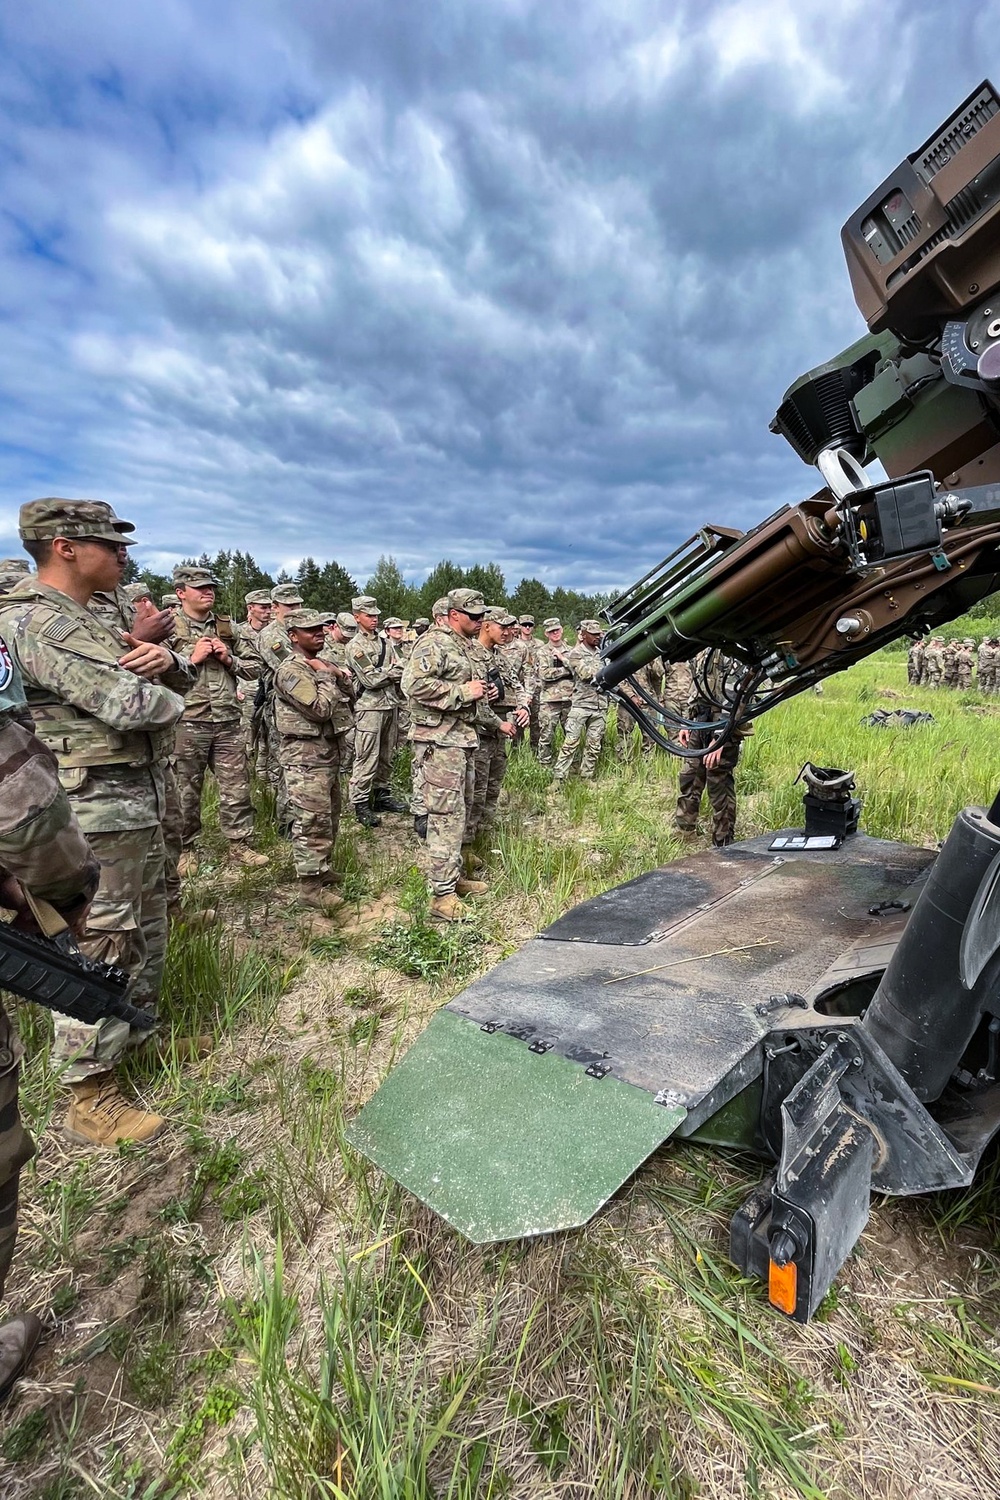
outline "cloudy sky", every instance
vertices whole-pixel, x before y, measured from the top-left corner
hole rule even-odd
[[[813,489],[812,476],[766,426],[789,381],[863,332],[842,262],[838,229],[847,216],[990,71],[1000,83],[1000,2],[662,0],[128,0],[36,0],[3,8],[0,35],[0,552],[15,551],[19,502],[48,493],[105,497],[142,528],[142,560],[156,566],[205,550],[243,545],[270,568],[333,555],[362,580],[386,551],[413,577],[440,559],[498,561],[508,575],[595,589],[629,583],[704,520],[747,525]]]

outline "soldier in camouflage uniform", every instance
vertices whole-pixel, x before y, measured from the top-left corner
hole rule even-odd
[[[503,781],[507,770],[507,741],[513,738],[518,727],[528,724],[530,700],[517,679],[511,662],[502,649],[510,629],[516,626],[516,619],[503,607],[491,607],[486,610],[478,636],[467,643],[474,672],[488,681],[487,697],[479,701],[477,721],[478,744],[474,755],[474,787],[464,840],[469,844],[482,832],[493,826]]]
[[[335,724],[339,738],[340,774],[342,778],[349,778],[353,766],[356,686],[347,661],[347,647],[357,632],[357,625],[352,614],[340,611],[325,630],[325,642],[320,655],[323,660],[344,670],[347,680],[341,679],[342,701],[338,704],[335,716]]]
[[[174,755],[182,823],[182,872],[195,866],[191,849],[201,829],[201,802],[206,770],[212,770],[218,786],[220,824],[234,858],[247,865],[264,866],[268,857],[249,848],[255,824],[237,683],[251,680],[251,668],[236,655],[236,639],[230,619],[214,610],[216,580],[206,568],[195,565],[179,565],[172,573],[180,605],[175,615],[173,642],[198,670],[195,685],[187,695],[183,717],[177,731]]]
[[[958,644],[956,663],[956,685],[959,690],[967,691],[971,685],[974,660],[974,642],[967,638]]]
[[[582,779],[593,779],[602,744],[608,705],[608,697],[594,686],[594,678],[602,664],[599,648],[602,632],[600,623],[592,618],[581,622],[578,633],[578,643],[567,653],[566,660],[574,678],[574,692],[566,724],[565,738],[556,763],[554,774],[556,782],[564,782],[570,774],[577,752],[582,748],[580,773]]]
[[[161,595],[160,604],[161,609],[175,611],[179,606],[179,602],[175,594],[169,593]]]
[[[427,811],[424,793],[422,767],[429,740],[414,738],[411,719],[409,737],[411,744],[411,796],[410,809],[413,816],[413,829],[419,839],[425,839],[427,831]],[[434,626],[447,627],[448,598],[445,596],[435,601],[432,610]],[[408,715],[410,709],[404,694]]]
[[[908,685],[919,685],[921,681],[924,647],[924,641],[919,637],[912,642],[908,651],[907,660]]]
[[[275,747],[268,737],[264,706],[265,688],[261,686],[265,671],[259,640],[261,631],[270,623],[271,607],[270,591],[265,589],[248,591],[243,598],[248,617],[245,622],[234,622],[232,628],[235,641],[235,653],[244,664],[248,674],[239,686],[242,693],[241,719],[249,768],[256,766],[261,777],[267,777],[268,761],[275,755]]]
[[[956,688],[958,681],[958,643],[950,639],[942,647],[943,674],[942,675],[943,685],[948,688]]]
[[[995,659],[992,644],[988,638],[984,638],[979,647],[977,655],[977,688],[980,693],[987,694],[993,692],[995,680]]]
[[[24,892],[49,903],[78,935],[84,930],[88,906],[98,886],[100,868],[73,814],[59,781],[56,757],[20,720],[30,721],[20,680],[4,641],[0,640],[0,906],[16,913],[15,925],[34,931]],[[0,999],[0,1298],[13,1255],[17,1231],[19,1171],[34,1154],[34,1144],[22,1125],[17,1107],[21,1045]],[[0,1324],[0,1402],[23,1371],[37,1346],[41,1332],[41,1321],[31,1312]]]
[[[574,678],[566,660],[570,648],[564,639],[561,624],[557,617],[544,620],[545,642],[538,647],[536,655],[536,675],[539,686],[539,723],[540,727],[538,757],[541,764],[552,767],[555,757],[555,734],[557,726],[565,728],[574,692]]]
[[[944,669],[943,642],[941,638],[934,637],[928,642],[925,648],[923,660],[923,685],[932,688],[940,687],[943,679]]]
[[[635,682],[658,702],[662,702],[666,678],[662,661],[656,659],[634,674]],[[616,708],[617,728],[617,755],[620,760],[629,754],[634,741],[633,731],[637,721],[629,714],[627,706],[619,702]],[[648,716],[655,716],[657,711],[638,694],[634,694],[626,681],[622,686],[622,692]],[[647,757],[653,753],[655,743],[640,725],[642,754]]]
[[[0,561],[0,595],[4,594],[17,587],[29,577],[31,572],[30,565],[24,558],[7,558]]]
[[[425,633],[430,628],[431,622],[429,618],[425,617],[417,617],[413,623],[413,628],[415,633],[415,637],[418,638]]]
[[[358,596],[352,602],[352,611],[359,628],[347,649],[347,664],[358,688],[355,713],[354,762],[348,795],[358,821],[369,828],[381,825],[380,811],[409,812],[409,804],[394,797],[390,789],[391,764],[396,744],[397,712],[401,700],[399,686],[403,673],[392,643],[377,634],[380,614],[376,600],[370,596]]]
[[[134,528],[101,502],[47,499],[21,507],[20,528],[25,548],[38,564],[38,576],[3,601],[0,629],[21,674],[36,733],[56,752],[62,781],[81,826],[101,864],[101,878],[80,945],[89,956],[124,967],[132,977],[127,996],[133,1004],[153,1008],[158,1000],[165,943],[164,847],[160,825],[164,810],[164,765],[172,734],[194,675],[190,665],[165,646],[117,635],[86,607],[95,590],[114,590],[125,567],[126,536]],[[64,1127],[72,1140],[108,1146],[121,1139],[150,1140],[165,1127],[162,1118],[131,1108],[117,1091],[111,1069],[129,1040],[128,1025],[111,1017],[91,1027],[57,1016],[52,1060],[73,1096]]]
[[[383,629],[386,637],[390,643],[400,666],[404,668],[414,642],[404,639],[405,622],[399,617],[390,617],[383,622]],[[397,709],[395,742],[397,746],[404,740],[409,738],[409,716],[405,701],[401,699]]]
[[[728,740],[720,746],[711,749],[715,734],[707,730],[681,730],[676,738],[687,748],[705,751],[703,755],[683,761],[679,777],[679,789],[675,825],[680,832],[696,831],[702,795],[707,788],[713,818],[712,841],[714,846],[723,847],[733,842],[736,819],[735,773],[744,739],[752,732],[752,723],[735,726]],[[723,690],[728,673],[740,669],[726,658],[713,653],[708,671],[707,688],[713,699],[723,701]],[[704,695],[694,680],[685,716],[689,719],[707,721],[720,719],[720,709]],[[705,671],[703,656],[700,676]]]
[[[423,757],[423,789],[427,815],[426,850],[427,873],[432,893],[431,917],[446,922],[462,919],[460,896],[481,893],[488,888],[481,882],[462,878],[462,848],[474,785],[477,705],[487,696],[486,680],[475,675],[466,644],[476,636],[486,610],[480,593],[463,587],[449,594],[446,621],[436,624],[416,642],[403,674],[402,689],[410,704],[412,741],[425,746]]]
[[[292,853],[301,896],[307,903],[323,907],[327,898],[326,887],[342,879],[330,866],[342,812],[339,761],[341,737],[336,724],[338,710],[348,701],[343,688],[351,681],[346,669],[323,659],[324,628],[332,617],[321,612],[302,609],[287,616],[286,624],[292,653],[274,673],[275,721],[281,740],[281,755],[292,820]]]

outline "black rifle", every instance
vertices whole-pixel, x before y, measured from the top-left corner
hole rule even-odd
[[[50,935],[31,935],[0,921],[0,988],[89,1025],[113,1016],[140,1030],[150,1030],[156,1025],[154,1016],[133,1006],[124,999],[130,977],[121,969],[84,956],[79,950],[66,924],[48,904],[29,897],[29,902],[42,929]]]

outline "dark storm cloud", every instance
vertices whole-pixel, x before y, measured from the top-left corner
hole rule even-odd
[[[332,554],[362,578],[385,551],[416,575],[444,555],[590,588],[626,582],[706,520],[745,525],[814,487],[813,478],[766,428],[786,384],[860,333],[839,248],[839,224],[905,153],[912,151],[990,66],[998,5],[957,15],[942,5],[843,6],[579,4],[479,0],[477,4],[174,3],[151,11],[93,1],[65,10],[44,3],[8,22],[0,101],[7,115],[0,302],[6,332],[0,362],[6,413],[0,432],[4,546],[20,499],[47,490],[106,495],[135,517],[155,559],[242,544],[270,565]]]

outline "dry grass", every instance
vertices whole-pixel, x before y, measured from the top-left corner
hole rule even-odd
[[[991,1235],[996,1165],[974,1195],[876,1203],[870,1226],[818,1319],[805,1329],[777,1321],[725,1259],[728,1219],[760,1168],[686,1145],[662,1150],[584,1231],[528,1243],[474,1250],[345,1146],[343,1127],[440,1003],[573,902],[678,854],[669,826],[675,769],[663,760],[617,768],[607,754],[598,783],[551,794],[547,776],[524,756],[513,765],[504,817],[488,852],[496,890],[468,937],[448,948],[406,945],[421,898],[406,821],[389,819],[376,836],[348,828],[342,849],[350,899],[333,922],[296,909],[281,886],[283,847],[272,871],[229,876],[212,863],[214,835],[191,899],[222,900],[226,940],[184,936],[173,940],[171,1006],[182,1030],[211,1026],[216,1051],[196,1068],[134,1063],[136,1089],[172,1119],[170,1135],[147,1150],[95,1157],[67,1149],[46,1124],[58,1102],[45,1062],[45,1017],[21,1014],[30,1054],[23,1093],[41,1153],[25,1177],[22,1236],[9,1301],[46,1310],[51,1336],[0,1425],[0,1489],[6,1500],[167,1500],[176,1495],[284,1500],[620,1500],[769,1497],[991,1497],[1000,1493],[998,1267]],[[879,684],[901,691],[899,660],[889,659],[789,706],[761,727],[743,768],[745,831],[788,820],[798,794],[787,787],[804,758],[858,766],[870,831],[937,839],[962,801],[991,796],[1000,768],[989,719],[955,698],[928,694],[940,724],[906,737],[857,728]],[[377,955],[424,967],[427,979],[404,974]]]

